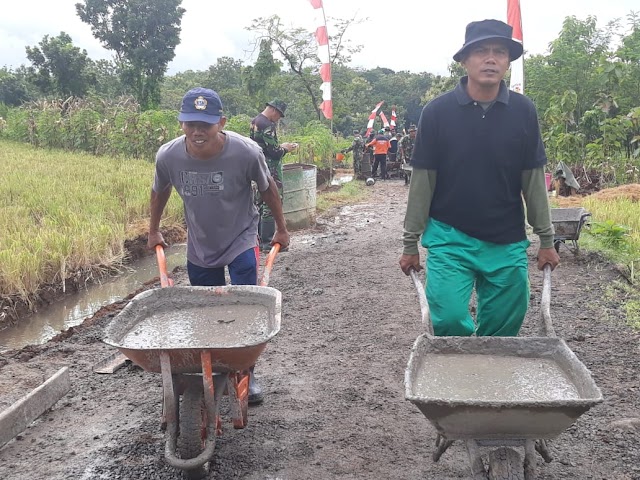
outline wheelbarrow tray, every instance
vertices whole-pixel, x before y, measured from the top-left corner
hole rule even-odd
[[[172,373],[202,373],[201,352],[205,351],[211,354],[214,372],[221,373],[243,371],[254,365],[268,343],[279,331],[281,322],[281,293],[275,288],[250,286],[201,287],[185,287],[159,288],[146,291],[135,296],[130,302],[106,327],[104,342],[115,347],[137,365],[149,372],[161,373],[160,352],[167,352],[170,357]],[[133,348],[126,343],[126,335],[141,322],[161,309],[177,311],[192,308],[205,309],[216,305],[258,305],[266,307],[269,313],[265,333],[259,336],[248,335],[246,341],[240,341],[232,346],[216,343],[215,328],[192,338],[185,338],[185,348]]]
[[[586,220],[591,214],[581,207],[574,208],[551,208],[551,219],[555,230],[554,239],[555,241],[562,240],[578,240],[582,226]]]
[[[449,440],[462,439],[511,440],[536,439],[553,439],[576,421],[580,415],[602,400],[602,395],[588,371],[562,339],[545,337],[432,337],[422,335],[414,344],[405,374],[406,398],[417,406],[438,431]],[[563,372],[576,389],[580,398],[543,401],[506,401],[462,400],[447,398],[428,398],[418,393],[417,387],[418,371],[425,364],[428,355],[465,354],[499,356],[515,356],[553,361]]]

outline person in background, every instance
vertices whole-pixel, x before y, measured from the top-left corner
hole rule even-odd
[[[297,143],[279,143],[277,135],[277,122],[284,117],[287,106],[285,102],[276,98],[266,104],[265,109],[251,121],[250,132],[250,138],[256,142],[262,149],[266,159],[268,167],[277,187],[281,200],[283,193],[283,185],[282,181],[283,175],[282,160],[285,155],[298,147]],[[260,206],[260,221],[258,231],[260,239],[260,248],[267,251],[270,247],[272,238],[276,229],[274,217],[270,206],[263,203]]]
[[[386,168],[387,151],[389,150],[390,144],[388,139],[385,135],[384,129],[380,129],[378,133],[373,140],[368,143],[366,147],[373,147],[374,163],[372,169],[372,175],[375,179],[377,172],[378,166],[380,166],[382,180],[386,180],[387,175]]]
[[[410,162],[414,146],[416,134],[416,126],[412,124],[409,128],[408,135],[403,136],[399,142],[399,154],[404,165]],[[411,177],[411,170],[404,170],[405,185],[409,185]]]
[[[363,156],[365,143],[364,144],[364,140],[360,134],[359,130],[354,130],[353,132],[354,138],[351,146],[341,151],[344,154],[353,151],[353,159],[354,177],[357,178],[361,175],[361,164]]]

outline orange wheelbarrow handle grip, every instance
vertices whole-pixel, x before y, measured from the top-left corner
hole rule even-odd
[[[166,258],[165,254],[164,249],[161,245],[156,245],[155,249],[158,265],[159,270],[161,287],[163,288],[168,287],[173,285],[173,280],[169,278],[167,269]]]
[[[265,265],[261,281],[260,281],[259,285],[264,287],[268,286],[270,274],[274,264],[277,255],[280,250],[281,246],[279,243],[275,243],[272,247],[266,259]]]

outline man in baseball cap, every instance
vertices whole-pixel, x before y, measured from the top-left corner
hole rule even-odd
[[[278,190],[269,172],[263,152],[255,142],[236,133],[223,130],[226,120],[219,94],[207,88],[194,88],[184,95],[178,118],[184,135],[161,145],[156,157],[155,176],[151,194],[150,219],[148,247],[152,249],[157,245],[167,246],[160,231],[161,216],[174,188],[183,200],[187,230],[187,270],[190,283],[195,286],[225,286],[225,267],[234,285],[257,285],[258,212],[254,202],[253,181],[257,186],[261,198],[271,209],[275,223],[275,231],[270,240],[272,244],[279,243],[284,249],[290,243]],[[263,397],[262,391],[251,370],[249,385],[249,403],[259,403]]]

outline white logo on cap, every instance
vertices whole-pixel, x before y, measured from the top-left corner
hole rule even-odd
[[[195,108],[198,110],[206,110],[208,102],[207,101],[203,96],[200,96],[195,99],[194,104]]]

